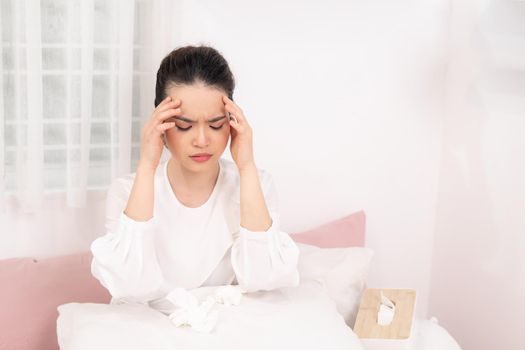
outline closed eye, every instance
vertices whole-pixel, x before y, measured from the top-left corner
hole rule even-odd
[[[186,131],[190,129],[192,127],[190,126],[186,128],[178,127],[180,126],[176,125],[177,128],[182,131]],[[210,125],[210,129],[211,128],[215,130],[218,130],[222,128],[224,124],[220,125],[222,126],[216,127]]]

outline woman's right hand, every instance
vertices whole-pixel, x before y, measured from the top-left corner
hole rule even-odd
[[[142,128],[141,137],[139,167],[147,167],[155,170],[159,164],[164,145],[163,143],[162,136],[165,131],[175,126],[175,122],[164,122],[168,119],[181,114],[181,109],[176,107],[179,107],[181,102],[179,99],[172,101],[170,96],[168,96],[154,109],[149,119]]]

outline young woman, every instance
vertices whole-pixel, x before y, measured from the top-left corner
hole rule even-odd
[[[147,302],[161,298],[177,287],[191,289],[203,286],[237,284],[247,291],[267,290],[298,285],[299,279],[297,268],[299,250],[287,233],[280,230],[276,188],[269,173],[256,167],[252,146],[252,130],[244,113],[233,101],[234,79],[226,60],[214,48],[203,46],[187,46],[176,49],[163,59],[157,74],[155,108],[142,130],[140,159],[135,173],[115,180],[109,188],[106,205],[106,233],[92,243],[92,273],[108,290],[115,301]],[[233,162],[221,158],[229,140]],[[168,161],[159,163],[164,146],[172,153]]]

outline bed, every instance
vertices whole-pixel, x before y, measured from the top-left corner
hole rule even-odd
[[[64,256],[41,259],[31,258],[19,258],[0,261],[1,304],[0,328],[0,349],[55,349],[67,350],[124,348],[129,349],[232,349],[249,347],[253,349],[287,349],[291,348],[316,349],[323,347],[331,349],[365,349],[352,329],[362,292],[366,286],[366,273],[373,258],[373,250],[365,247],[365,213],[358,212],[305,232],[290,234],[301,249],[299,265],[301,281],[298,287],[252,293],[243,293],[236,303],[217,296],[220,286],[198,288],[186,293],[197,301],[198,306],[207,305],[207,316],[197,321],[200,309],[185,309],[174,318],[141,304],[110,304],[111,295],[90,275],[91,255],[89,251]],[[456,350],[460,347],[436,319],[415,321],[410,346],[410,350]]]

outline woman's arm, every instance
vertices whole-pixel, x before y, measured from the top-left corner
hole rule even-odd
[[[239,234],[232,247],[231,260],[233,268],[240,286],[247,291],[268,290],[285,287],[297,286],[299,282],[299,276],[297,268],[299,253],[298,248],[288,234],[279,230],[279,216],[277,192],[271,176],[264,170],[260,175],[253,159],[253,152],[252,131],[241,109],[226,96],[223,96],[226,111],[230,114],[230,120],[232,140],[230,147],[233,159],[238,167],[240,176],[240,227]]]
[[[144,125],[141,132],[141,137],[140,158],[136,173],[136,177],[133,185],[127,205],[124,212],[128,217],[136,221],[147,221],[152,218],[153,214],[154,188],[154,179],[155,171],[159,163],[164,146],[162,140],[162,134],[167,130],[175,126],[175,122],[164,122],[168,119],[181,113],[180,108],[174,108],[180,105],[181,101],[177,99],[171,103],[171,97],[167,96],[153,111],[150,118]]]
[[[91,273],[110,293],[115,298],[125,298],[136,301],[147,301],[156,297],[161,291],[163,284],[163,276],[156,255],[153,236],[152,220],[142,222],[133,220],[122,212],[128,200],[133,181],[133,175],[128,176],[114,180],[108,191],[106,202],[106,211],[105,234],[94,240],[90,247],[93,257],[91,265]]]
[[[154,183],[155,169],[151,167],[138,165],[135,180],[124,212],[128,217],[136,221],[147,221],[152,218],[153,214],[154,188]]]
[[[245,217],[238,236],[232,246],[231,260],[233,268],[240,286],[247,291],[270,290],[285,287],[297,286],[299,282],[299,276],[297,268],[299,249],[287,233],[280,229],[277,191],[271,175],[266,170],[247,177],[250,172],[245,173],[245,182],[253,185],[251,195],[248,190],[249,186],[244,187],[244,199],[241,199],[241,207],[245,206],[244,213]],[[244,227],[246,221],[252,229]],[[262,200],[258,197],[262,193]],[[260,185],[258,178],[262,179]]]
[[[266,231],[272,226],[272,220],[269,213],[261,187],[255,164],[239,170],[240,178],[240,225],[245,228],[251,231]]]

